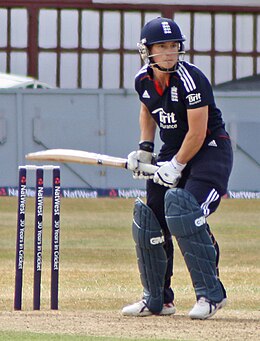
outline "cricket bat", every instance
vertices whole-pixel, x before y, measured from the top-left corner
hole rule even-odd
[[[79,163],[89,165],[96,165],[109,166],[117,168],[122,168],[129,169],[128,166],[127,159],[118,157],[78,150],[68,149],[49,149],[47,150],[30,153],[25,156],[26,160],[39,161],[49,161],[58,162],[75,163]],[[159,167],[151,164],[139,163],[139,170],[147,173],[154,174],[157,170]]]

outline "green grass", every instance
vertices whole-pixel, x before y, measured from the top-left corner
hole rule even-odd
[[[14,341],[18,340],[29,341],[37,341],[41,340],[56,341],[60,340],[65,341],[103,341],[128,341],[131,339],[127,338],[103,337],[80,336],[66,335],[58,335],[46,334],[26,333],[4,332],[0,332],[0,340],[7,341]],[[142,341],[149,341],[152,339],[142,339]],[[160,339],[160,341],[168,341],[165,339]]]
[[[59,308],[61,312],[84,312],[93,310],[103,312],[119,311],[123,306],[140,298],[142,289],[140,283],[131,231],[131,224],[134,199],[63,199],[61,209],[61,242]],[[210,225],[220,245],[221,251],[220,271],[222,280],[227,289],[229,300],[227,309],[240,311],[257,312],[260,308],[260,200],[223,200],[218,212],[209,218]],[[0,245],[0,286],[1,290],[0,301],[0,312],[13,312],[13,300],[14,288],[17,198],[0,197],[1,232]],[[27,206],[27,222],[25,235],[26,245],[24,271],[23,311],[32,312],[33,270],[33,251],[34,199],[29,198]],[[189,275],[181,255],[175,242],[174,287],[178,311],[188,311],[194,303],[194,294]],[[42,293],[41,307],[43,311],[49,311],[50,301],[50,274],[51,200],[46,198],[44,212]],[[130,340],[123,338],[107,338],[82,335],[50,334],[46,329],[46,334],[20,331],[0,331],[0,340],[14,340],[18,339],[29,340],[106,340]]]

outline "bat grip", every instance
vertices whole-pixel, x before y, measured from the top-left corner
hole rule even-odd
[[[143,163],[140,162],[139,165],[139,171],[141,171],[147,173],[153,174],[157,171],[159,167],[155,165]]]

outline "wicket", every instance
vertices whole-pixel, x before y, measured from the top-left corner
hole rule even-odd
[[[59,274],[60,239],[60,167],[58,166],[46,165],[42,166],[26,165],[24,166],[19,166],[18,206],[17,223],[16,257],[15,289],[14,298],[14,310],[22,310],[22,296],[23,276],[25,240],[25,224],[26,202],[27,170],[34,170],[36,173],[35,196],[35,224],[34,247],[34,273],[33,296],[33,310],[40,310],[42,259],[43,218],[44,178],[44,171],[52,171],[52,235],[51,258],[51,309],[56,310],[58,309],[58,296]]]

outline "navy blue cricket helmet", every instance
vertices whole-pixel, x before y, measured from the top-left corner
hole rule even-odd
[[[179,53],[184,53],[184,46],[183,42],[186,40],[179,27],[174,21],[168,18],[159,17],[152,20],[145,24],[141,31],[140,43],[137,44],[142,58],[145,62],[150,63],[149,56],[149,46],[158,43],[168,42],[173,41],[180,43]]]
[[[166,18],[159,17],[150,21],[142,28],[141,32],[141,36],[140,38],[141,42],[147,46],[157,43],[172,41],[183,42],[187,39],[183,36],[179,27],[173,20]]]

